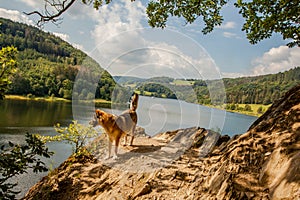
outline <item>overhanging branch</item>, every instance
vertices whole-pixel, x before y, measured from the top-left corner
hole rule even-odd
[[[29,15],[38,15],[40,18],[37,23],[38,26],[40,27],[44,25],[44,23],[49,22],[57,23],[61,18],[59,17],[77,0],[62,0],[64,1],[58,0],[45,0],[45,14],[38,11],[29,12],[29,13],[24,12],[24,14]],[[48,5],[56,11],[50,13],[47,7]]]

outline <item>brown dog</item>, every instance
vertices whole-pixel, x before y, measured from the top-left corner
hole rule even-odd
[[[112,142],[115,141],[114,159],[115,158],[117,158],[117,153],[120,139],[124,136],[124,145],[126,145],[127,141],[127,135],[130,135],[131,137],[130,145],[132,145],[134,137],[134,132],[136,127],[137,121],[137,116],[136,111],[138,103],[138,94],[135,93],[132,98],[130,104],[130,108],[122,113],[121,115],[117,116],[103,111],[98,109],[95,112],[95,120],[91,123],[93,126],[100,125],[103,127],[108,136],[108,154],[107,158],[111,158],[111,152]]]

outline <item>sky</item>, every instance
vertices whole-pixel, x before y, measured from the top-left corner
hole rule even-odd
[[[300,47],[286,48],[286,43],[279,34],[275,34],[270,38],[262,41],[255,45],[251,45],[246,38],[245,33],[241,31],[244,19],[238,14],[238,10],[230,3],[223,8],[222,13],[224,17],[223,25],[215,28],[213,32],[206,35],[202,35],[203,22],[199,20],[187,26],[182,18],[170,18],[166,29],[150,28],[148,24],[145,12],[147,1],[140,1],[120,0],[109,5],[105,5],[98,10],[93,9],[92,5],[85,5],[78,1],[63,15],[63,19],[59,25],[48,23],[44,25],[43,30],[55,34],[91,56],[104,68],[108,70],[112,75],[125,76],[135,76],[143,78],[162,76],[168,76],[176,78],[189,78],[210,79],[230,77],[251,76],[274,73],[287,70],[300,65]],[[0,17],[8,18],[16,21],[34,25],[37,19],[35,16],[27,16],[22,13],[37,10],[41,12],[44,8],[44,0],[1,0]]]

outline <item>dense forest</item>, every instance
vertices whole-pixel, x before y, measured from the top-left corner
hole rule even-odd
[[[145,83],[147,84],[143,84],[136,89],[141,95],[154,96],[152,97],[166,98],[177,99],[177,98],[174,92],[170,89],[169,88],[157,83]]]
[[[232,104],[236,103],[241,104],[262,104],[267,105],[272,103],[279,98],[290,89],[296,85],[300,84],[300,67],[296,67],[287,71],[274,74],[264,75],[252,77],[231,78],[227,78],[223,79],[224,84],[226,93],[226,102]],[[193,87],[197,93],[198,102],[203,103],[209,103],[209,99],[207,97],[209,93],[206,86],[209,81],[194,80]]]
[[[300,66],[287,71],[273,74],[249,77],[233,78],[225,78],[221,80],[196,80],[192,79],[186,80],[180,80],[167,77],[158,77],[147,79],[130,79],[130,77],[124,77],[122,78],[118,77],[119,80],[124,80],[120,83],[125,86],[129,85],[137,89],[141,94],[150,95],[150,96],[154,94],[159,97],[167,97],[167,94],[176,96],[179,99],[189,102],[209,105],[212,104],[224,103],[231,104],[262,104],[267,105],[272,103],[291,88],[296,85],[300,84]],[[210,93],[210,91],[217,91],[222,85],[219,84],[224,84],[226,97],[225,97],[217,92]],[[134,84],[131,80],[135,80]],[[172,91],[172,93],[168,92]]]
[[[80,99],[84,100],[96,98],[110,100],[113,92],[118,95],[122,95],[126,93],[125,88],[118,87],[109,73],[101,68],[93,59],[89,57],[83,52],[73,47],[69,44],[53,34],[45,32],[35,27],[2,18],[0,18],[0,48],[10,46],[16,47],[18,51],[17,58],[17,71],[14,75],[8,93],[10,94],[45,97],[49,96],[56,97],[62,97],[68,99]],[[80,76],[76,76],[80,73]]]

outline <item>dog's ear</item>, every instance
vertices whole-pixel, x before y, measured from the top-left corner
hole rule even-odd
[[[102,114],[102,113],[98,108],[95,112],[96,114],[96,118],[99,118],[97,119],[101,118]]]

